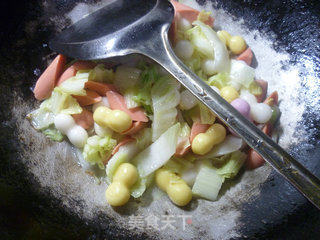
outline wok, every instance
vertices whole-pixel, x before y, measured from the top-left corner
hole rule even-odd
[[[106,1],[76,1],[72,0],[22,1],[1,1],[0,66],[1,133],[0,138],[0,227],[3,239],[133,239],[178,239],[206,239],[269,238],[296,239],[303,238],[318,239],[320,235],[318,228],[320,221],[320,213],[267,165],[254,171],[244,172],[236,179],[228,183],[217,202],[211,202],[196,200],[186,208],[178,208],[171,204],[166,197],[149,193],[144,198],[131,201],[125,208],[111,209],[105,202],[103,192],[105,188],[104,184],[99,185],[74,162],[74,157],[66,143],[53,143],[31,128],[24,116],[37,105],[31,90],[37,78],[54,54],[50,50],[47,44],[54,34],[72,22],[77,20],[85,14],[102,5]],[[288,1],[215,0],[210,2],[198,1],[202,5],[207,4],[214,7],[215,24],[217,28],[225,29],[235,34],[243,35],[255,53],[255,65],[257,69],[257,76],[269,81],[269,91],[278,90],[281,98],[280,108],[283,112],[279,129],[280,135],[279,144],[286,149],[316,175],[320,176],[320,46],[320,5],[318,1]],[[175,220],[175,229],[166,228],[162,230],[130,228],[130,220],[135,216],[145,217],[153,214],[161,219],[171,215]],[[185,214],[192,220],[183,231],[177,218]],[[119,61],[128,61],[127,57]]]

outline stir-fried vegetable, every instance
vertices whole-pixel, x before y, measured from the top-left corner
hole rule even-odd
[[[138,153],[139,149],[134,141],[121,147],[120,148],[117,153],[114,154],[110,159],[106,167],[106,172],[107,178],[109,181],[110,182],[112,181],[113,175],[116,170],[120,165],[121,164],[125,162],[128,162]]]
[[[104,137],[102,138],[96,135],[88,138],[83,150],[83,155],[85,160],[92,164],[98,164],[100,168],[104,168],[103,161],[104,161],[110,157],[112,151],[116,144],[116,141],[110,137]]]
[[[155,83],[151,90],[153,111],[154,113],[153,117],[152,130],[152,140],[154,141],[163,133],[176,122],[177,112],[176,106],[180,103],[180,94],[178,90],[178,86],[175,80],[170,77],[163,77]]]
[[[165,164],[171,157],[175,153],[177,144],[179,129],[180,131],[180,124],[178,123],[171,127],[165,132],[153,143],[143,151],[136,156],[133,160],[133,163],[137,166],[139,174],[142,178],[147,176]]]
[[[225,180],[236,177],[247,159],[247,167],[252,169],[261,166],[264,162],[263,158],[251,149],[246,153],[248,148],[237,134],[230,129],[211,111],[186,89],[179,84],[165,69],[150,60],[139,58],[126,57],[125,64],[118,64],[76,60],[66,63],[67,59],[64,55],[58,55],[38,80],[34,92],[36,98],[43,101],[38,108],[27,115],[33,127],[53,141],[69,140],[80,163],[85,171],[108,183],[105,196],[108,203],[113,206],[121,206],[128,202],[131,197],[140,198],[152,182],[168,195],[169,199],[178,206],[185,206],[191,201],[192,195],[213,201],[217,200],[221,187]],[[253,123],[259,125],[265,134],[270,136],[281,114],[278,106],[278,93],[274,92],[266,99],[268,88],[268,82],[255,78],[255,69],[250,66],[254,55],[243,38],[223,30],[216,32],[212,28],[214,20],[210,12],[198,11],[177,2],[172,2],[176,12],[170,35],[174,52],[194,73],[237,110],[241,114]]]

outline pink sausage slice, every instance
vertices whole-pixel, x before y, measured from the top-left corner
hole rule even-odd
[[[68,79],[76,75],[77,71],[81,70],[85,70],[92,69],[96,66],[96,63],[88,61],[83,61],[82,60],[75,62],[75,63],[65,70],[58,80],[56,85],[58,86],[63,82]]]
[[[137,133],[143,129],[147,126],[147,123],[140,121],[136,122],[138,121],[134,121],[132,125],[129,129],[122,133],[123,134],[128,135],[132,135]]]
[[[130,109],[127,108],[124,97],[120,94],[114,91],[108,91],[106,94],[109,103],[112,110],[116,110],[115,109],[123,111],[130,115],[133,121],[149,122],[148,121],[148,119],[144,112],[142,108],[138,107]]]
[[[70,78],[76,75],[77,71],[77,69],[75,67],[71,66],[65,70],[58,80],[56,85],[59,86],[60,86],[61,83]]]
[[[252,149],[250,149],[248,153],[248,157],[247,160],[246,165],[248,169],[253,169],[257,168],[261,166],[265,163],[265,161],[257,152]],[[272,124],[268,123],[263,127],[262,131],[267,135],[270,136],[272,132]]]
[[[237,57],[237,60],[241,60],[245,62],[246,62],[246,64],[250,66],[252,62],[253,56],[253,54],[251,48],[247,48],[246,50]]]
[[[188,153],[191,148],[190,142],[189,138],[186,138],[184,139],[178,143],[175,154],[175,156],[180,157],[181,157]]]
[[[92,112],[85,109],[83,109],[83,111],[79,114],[73,114],[72,116],[75,121],[77,125],[79,125],[85,129],[90,129],[93,125],[94,123],[93,114]]]
[[[110,84],[103,83],[91,81],[89,81],[85,83],[85,88],[96,92],[102,96],[106,96],[106,93],[109,91],[116,91],[116,89],[114,85]]]
[[[86,70],[93,69],[97,64],[91,61],[88,61],[80,60],[76,62],[72,65],[76,70]]]
[[[51,93],[53,90],[58,79],[62,73],[65,65],[66,63],[66,57],[60,54],[52,61],[52,62],[42,74],[37,81],[36,84],[34,91],[35,98],[38,100],[43,100],[49,97],[50,97]]]
[[[210,126],[210,124],[202,124],[199,122],[194,122],[191,129],[190,139],[190,143],[192,143],[192,142],[195,137],[196,136],[201,133],[205,133],[208,129]]]
[[[99,94],[94,91],[88,90],[86,90],[86,96],[78,96],[72,95],[76,100],[77,98],[78,103],[82,106],[86,106],[91,105],[95,103],[100,102],[102,98]]]

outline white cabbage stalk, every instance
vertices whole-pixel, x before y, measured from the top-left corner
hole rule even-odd
[[[106,167],[107,182],[110,183],[112,182],[112,179],[115,172],[120,165],[125,162],[129,162],[139,151],[139,148],[137,147],[135,142],[131,142],[129,143],[124,145],[119,148],[118,152],[114,154],[108,162],[107,166]]]
[[[224,165],[216,170],[219,175],[225,178],[232,178],[236,176],[240,170],[244,163],[247,157],[248,156],[244,153],[240,151],[236,151],[231,154],[229,158],[224,161],[226,161]]]
[[[113,149],[116,145],[116,140],[108,136],[103,138],[98,136],[99,135],[95,135],[88,138],[85,145],[84,144],[83,155],[85,160],[92,164],[98,164],[98,166],[102,169],[104,169],[103,161],[108,158],[111,154]],[[68,131],[68,136],[71,142],[70,135]]]
[[[197,105],[198,101],[198,100],[190,91],[186,89],[187,90],[182,91],[180,95],[180,101],[179,106],[181,110],[188,110],[192,108]]]
[[[214,58],[213,59],[213,63],[211,67],[211,69],[215,72],[227,72],[229,71],[230,63],[229,54],[225,45],[225,44],[222,43],[217,34],[211,27],[202,22],[197,20],[193,22],[193,25],[199,26],[201,29],[206,38],[209,42],[211,47],[210,51],[214,50],[213,51]]]
[[[127,90],[125,89],[131,88],[137,85],[139,81],[140,77],[141,71],[140,69],[123,65],[116,68],[114,83],[116,87],[122,91]]]
[[[219,175],[209,161],[206,160],[201,164],[200,169],[192,189],[193,195],[197,196],[198,197],[204,198],[208,200],[215,201],[221,188],[223,181],[224,183],[224,178]]]
[[[148,147],[152,142],[152,132],[151,128],[146,128],[131,136],[136,140],[136,144],[139,149],[142,150]]]
[[[99,82],[103,82],[112,83],[114,80],[114,76],[115,74],[112,69],[105,69],[105,66],[102,64],[98,64],[90,73],[90,75],[89,80]]]
[[[200,118],[202,124],[213,124],[215,122],[216,116],[211,110],[202,103],[199,102],[199,106]]]
[[[84,89],[85,83],[89,80],[90,72],[92,71],[86,71],[82,70],[77,72],[76,76],[72,77],[61,83],[61,85],[59,86],[62,91],[68,94],[71,94],[79,96],[84,96],[86,95],[86,91]]]
[[[183,145],[184,149],[188,148],[191,144],[189,139],[191,131],[190,127],[189,126],[186,122],[180,122],[180,130],[178,136],[177,145],[178,147],[181,143],[185,144]]]
[[[206,57],[212,59],[214,58],[213,52],[210,43],[205,36],[201,30],[202,29],[198,26],[196,26],[186,32],[186,35],[192,44],[195,50],[200,53],[201,56]]]
[[[137,198],[139,197],[144,193],[146,189],[151,183],[154,176],[154,174],[151,174],[147,176],[142,178],[139,178],[137,182],[132,186],[131,191],[131,196],[135,197],[133,198]]]
[[[53,124],[55,115],[60,113],[69,114],[78,114],[82,112],[82,108],[75,99],[71,95],[64,92],[58,87],[56,87],[49,98],[42,102],[39,108],[33,111],[27,115],[27,119],[29,119],[32,125],[35,129],[40,130],[47,128],[52,124]]]
[[[54,113],[55,114],[61,113],[66,114],[78,114],[82,112],[82,108],[81,107],[75,98],[74,99],[71,95],[64,92],[62,90],[60,87],[56,87],[52,93],[51,97],[43,102],[40,106],[40,108],[46,109]]]
[[[35,129],[40,130],[48,127],[52,124],[53,124],[54,119],[54,115],[52,112],[44,110],[40,108],[33,111],[27,115],[27,119],[31,120],[30,121],[30,122]]]
[[[127,108],[130,109],[135,108],[139,106],[140,106],[140,104],[134,100],[134,98],[137,94],[136,95],[136,90],[133,88],[129,88],[131,89],[127,89],[124,93],[124,97],[126,104]]]
[[[241,138],[233,136],[234,135],[228,135],[223,142],[213,147],[211,151],[205,155],[200,158],[203,159],[210,159],[218,157],[234,152],[238,150],[242,147],[243,143],[243,141]]]
[[[203,162],[199,161],[196,161],[192,164],[190,164],[183,169],[180,174],[182,179],[192,188],[193,186],[199,171],[201,163]]]
[[[177,111],[176,107],[180,101],[180,94],[178,89],[179,85],[177,84],[175,80],[169,77],[163,77],[155,83],[151,90],[152,105],[153,109],[154,115],[152,126],[152,141],[154,142],[163,133],[176,122]]]
[[[153,143],[148,147],[137,155],[132,161],[137,167],[140,178],[146,177],[147,176],[155,171],[168,162],[174,154],[176,150],[177,142],[178,138],[178,134],[180,130],[180,124],[178,123],[171,127],[164,133]]]
[[[245,87],[245,88],[249,88],[250,84],[254,81],[255,74],[255,70],[251,67],[246,64],[245,62],[237,60],[231,60],[230,75],[229,75],[231,83],[232,82],[237,83]]]

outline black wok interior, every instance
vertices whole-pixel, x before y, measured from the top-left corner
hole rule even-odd
[[[9,1],[3,0],[0,4],[1,13],[0,18],[0,121],[0,239],[150,239],[148,235],[134,233],[114,224],[101,213],[93,222],[87,222],[63,207],[60,200],[55,198],[49,190],[42,189],[37,181],[20,162],[23,155],[22,150],[32,146],[25,146],[24,137],[18,135],[15,130],[16,126],[11,111],[14,105],[15,93],[20,93],[26,101],[31,101],[33,97],[31,89],[39,73],[35,68],[44,69],[46,63],[45,59],[51,52],[47,45],[51,37],[55,34],[54,23],[49,21],[52,16],[65,14],[75,6],[76,2],[95,3],[95,0],[49,0],[45,1],[35,0],[22,1],[14,0]],[[301,1],[297,0],[227,0],[220,0],[213,3],[218,8],[223,8],[237,17],[243,17],[248,27],[266,33],[274,43],[274,48],[278,51],[286,51],[291,55],[290,62],[294,63],[303,58],[309,58],[314,64],[314,72],[319,78],[320,74],[320,1],[316,0]],[[265,183],[261,185],[261,193],[259,197],[241,206],[242,210],[241,219],[242,226],[238,230],[241,238],[290,239],[320,239],[320,213],[287,183],[284,179],[273,172]],[[300,124],[314,129],[312,137],[296,145],[292,145],[289,151],[318,176],[320,176],[320,113],[315,113],[307,109]],[[55,23],[64,27],[67,22]],[[302,68],[301,75],[305,74]]]

